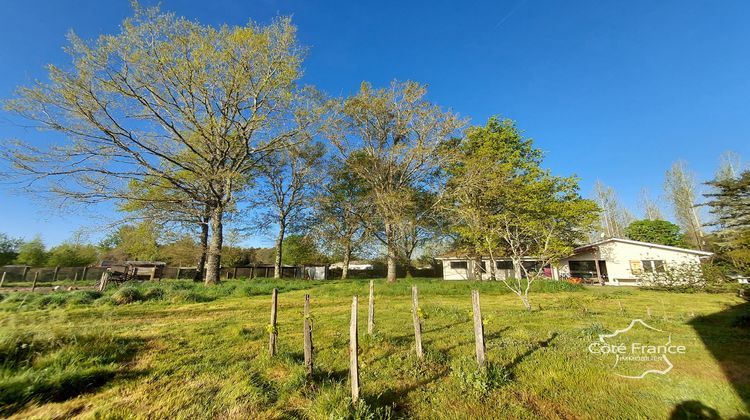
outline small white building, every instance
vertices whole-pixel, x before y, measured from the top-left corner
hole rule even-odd
[[[571,256],[563,259],[553,266],[544,268],[543,273],[552,279],[580,278],[584,281],[598,283],[603,282],[608,285],[640,285],[640,278],[643,274],[664,272],[668,267],[689,266],[698,266],[702,260],[714,255],[708,252],[618,238],[610,238],[576,248]],[[469,280],[474,279],[475,260],[469,256],[457,254],[449,254],[438,258],[443,264],[443,279],[448,280]],[[496,258],[495,273],[497,280],[514,276],[513,262],[507,258]],[[540,263],[533,258],[526,258],[523,263],[529,271],[538,270]],[[481,261],[481,270],[485,279],[489,279],[489,269],[491,262],[488,257]]]
[[[348,268],[350,270],[371,270],[374,268],[373,264],[366,261],[350,261]],[[345,263],[341,262],[337,262],[328,266],[332,269],[342,269]]]

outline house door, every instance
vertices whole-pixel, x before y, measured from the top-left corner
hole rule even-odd
[[[600,275],[602,279],[608,279],[606,263],[606,261],[602,260],[598,260],[597,262],[598,264]]]

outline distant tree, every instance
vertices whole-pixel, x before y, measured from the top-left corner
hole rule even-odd
[[[368,191],[358,177],[345,169],[345,166],[334,166],[330,169],[330,175],[321,189],[319,195],[315,197],[314,211],[310,231],[325,252],[331,255],[342,258],[342,270],[341,279],[347,279],[349,265],[353,254],[359,251],[371,238],[366,220],[371,216],[373,209],[372,204],[368,198]]]
[[[664,219],[661,211],[656,201],[652,199],[650,195],[648,190],[644,188],[641,190],[639,203],[643,214],[643,217],[647,220],[662,220]]]
[[[76,267],[87,266],[98,261],[98,249],[93,245],[70,242],[66,242],[54,247],[49,250],[49,257],[47,263],[49,266],[72,267]]]
[[[40,236],[37,236],[30,241],[22,243],[18,248],[18,255],[15,260],[15,263],[35,267],[41,267],[45,266],[48,258],[46,248]]]
[[[184,234],[179,235],[167,235],[172,237],[167,239],[158,249],[159,259],[170,265],[183,267],[188,266],[192,266],[195,262],[199,260],[199,256],[202,251],[201,247],[194,239],[192,235]],[[205,268],[199,265],[198,270]]]
[[[16,258],[18,254],[18,250],[23,241],[19,238],[12,238],[5,234],[0,232],[0,266],[6,265],[12,262]]]
[[[639,220],[633,222],[626,228],[625,233],[627,238],[634,240],[665,245],[672,246],[684,246],[683,238],[680,231],[680,227],[668,221],[660,220]]]
[[[323,179],[321,164],[325,149],[321,143],[302,142],[286,150],[268,155],[261,165],[258,187],[255,191],[253,200],[261,210],[260,215],[253,215],[255,225],[262,231],[268,231],[274,227],[277,229],[275,241],[276,256],[275,261],[274,278],[281,278],[284,237],[289,232],[296,232],[306,227],[312,207],[312,201]]]
[[[369,224],[369,229],[385,248],[387,255],[387,282],[396,282],[396,270],[399,257],[399,227],[409,213],[411,192],[417,190],[427,191],[434,190],[438,171],[447,156],[441,153],[441,145],[454,136],[464,123],[456,114],[444,111],[424,98],[427,92],[426,87],[414,82],[394,82],[388,88],[374,89],[369,83],[362,83],[359,92],[345,100],[339,121],[330,131],[330,138],[349,170],[358,177],[366,187],[375,210]]]
[[[118,231],[120,245],[115,249],[122,253],[129,260],[156,261],[160,260],[159,238],[163,232],[156,223],[149,221],[144,221],[135,225],[126,225],[121,227]]]
[[[297,266],[307,264],[315,264],[323,262],[324,259],[318,249],[314,240],[308,236],[302,235],[290,235],[284,239],[284,247],[283,262],[284,264]]]
[[[304,51],[297,42],[296,29],[288,18],[277,19],[267,26],[256,25],[211,27],[152,8],[144,9],[135,4],[135,15],[122,23],[118,34],[101,36],[89,43],[71,33],[66,50],[73,62],[67,67],[49,66],[49,82],[19,89],[17,98],[6,103],[8,109],[64,136],[64,141],[42,147],[20,142],[4,145],[1,155],[12,162],[18,175],[32,181],[33,189],[85,203],[131,198],[129,182],[159,178],[169,187],[209,206],[211,236],[208,254],[206,284],[218,283],[225,215],[256,170],[258,162],[269,153],[284,149],[317,124],[322,110],[317,93],[311,88],[300,86]]]
[[[625,236],[625,228],[633,219],[632,214],[620,204],[617,194],[613,188],[602,183],[601,181],[597,180],[594,187],[595,200],[601,210],[600,216],[601,230],[605,237],[610,238],[614,237],[621,238]]]
[[[698,249],[703,249],[703,228],[697,208],[696,197],[696,187],[694,177],[688,170],[685,162],[679,161],[674,163],[670,169],[666,173],[664,186],[667,197],[673,209],[675,218],[678,224],[687,236],[689,243]]]

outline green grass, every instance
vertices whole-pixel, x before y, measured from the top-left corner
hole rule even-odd
[[[366,336],[368,281],[299,281],[258,279],[230,281],[208,288],[185,280],[130,284],[103,292],[83,291],[37,294],[0,292],[0,417],[205,418],[499,418],[665,418],[675,413],[715,410],[723,418],[747,416],[750,396],[750,335],[748,303],[730,294],[683,294],[620,288],[583,287],[562,283],[537,282],[531,295],[534,311],[526,313],[517,297],[495,282],[448,282],[422,279],[376,282],[376,336]],[[687,354],[671,357],[674,367],[667,375],[650,375],[640,381],[614,376],[610,359],[591,355],[586,347],[601,334],[623,328],[636,317],[670,334],[673,342],[687,346]],[[348,327],[351,297],[359,293],[361,402],[353,407],[349,399],[348,366]],[[470,289],[480,289],[485,327],[488,367],[480,371],[475,364]],[[302,306],[305,293],[311,294],[316,369],[312,379],[306,378],[302,364]],[[415,358],[410,308],[412,283],[419,285],[425,360]],[[267,356],[270,293],[275,285],[279,290],[279,352],[273,360]]]

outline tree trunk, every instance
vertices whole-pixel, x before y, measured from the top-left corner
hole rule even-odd
[[[283,242],[285,234],[285,226],[282,222],[279,225],[279,230],[275,245],[275,252],[274,277],[276,279],[280,279],[282,276],[282,262]]]
[[[348,276],[348,272],[351,256],[351,246],[348,242],[345,246],[341,278],[342,280],[346,280]]]
[[[531,311],[532,309],[528,295],[522,294],[520,297],[524,306],[527,311]]]
[[[512,259],[513,267],[514,271],[514,275],[517,280],[520,280],[522,277],[522,268],[521,266],[522,260]]]
[[[473,266],[474,278],[476,280],[483,280],[482,271],[481,269],[482,257],[479,253],[477,253],[474,258],[474,268]]]
[[[385,228],[386,233],[387,251],[387,282],[391,283],[395,283],[397,278],[397,257],[396,242],[394,236],[393,228],[390,223],[386,223]]]
[[[199,224],[201,228],[200,239],[200,254],[198,262],[196,267],[196,271],[192,280],[199,283],[203,278],[203,273],[205,268],[207,255],[208,251],[208,243],[209,227],[208,220],[204,220],[204,223]]]
[[[204,280],[205,285],[218,284],[220,281],[221,255],[223,240],[223,208],[218,206],[211,211],[211,235],[208,252],[206,268],[206,277]]]

